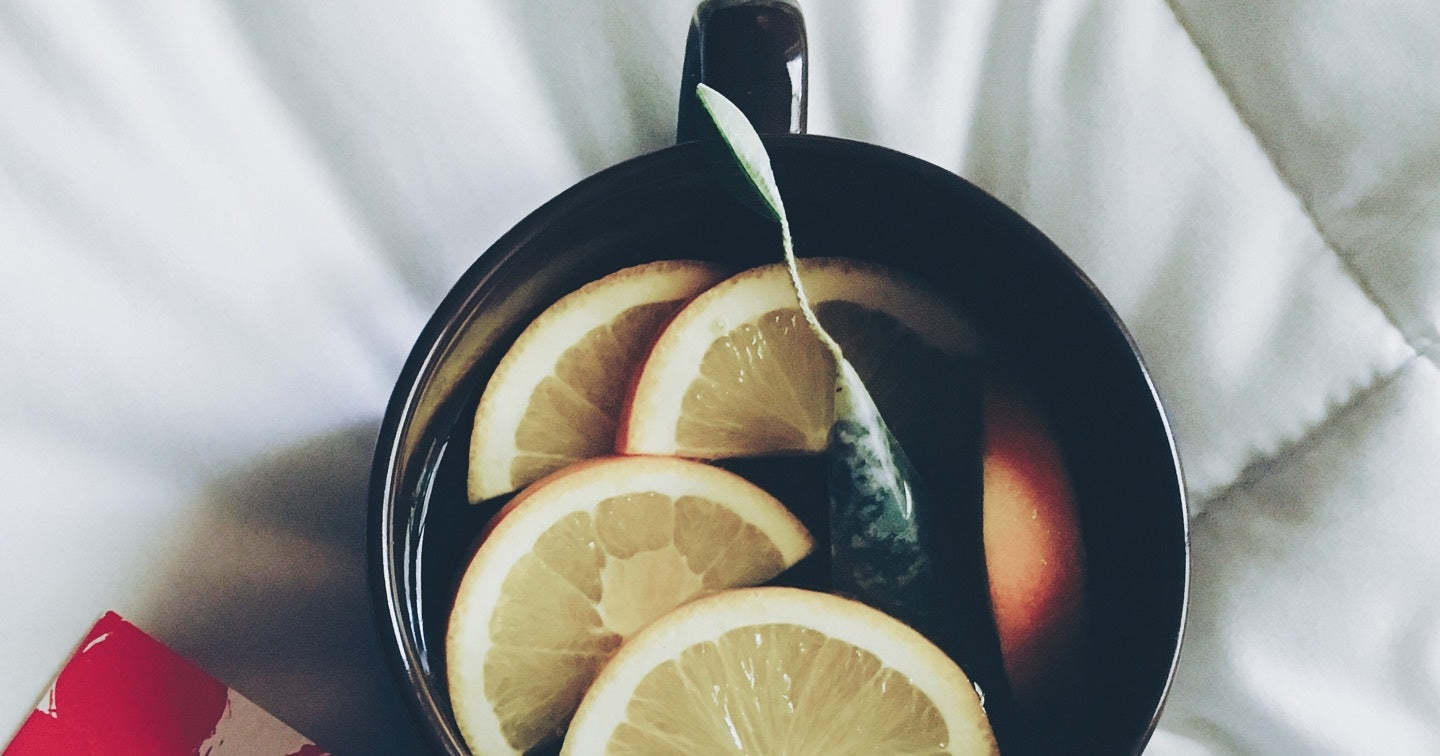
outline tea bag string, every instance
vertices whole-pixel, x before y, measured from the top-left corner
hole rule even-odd
[[[840,346],[820,323],[810,303],[799,274],[798,265],[793,249],[793,241],[789,221],[782,207],[779,213],[784,261],[790,282],[798,300],[802,316],[810,328],[820,340],[835,361],[838,369],[845,360]]]

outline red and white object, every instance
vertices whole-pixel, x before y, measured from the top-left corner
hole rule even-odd
[[[327,752],[244,697],[112,612],[104,615],[88,633],[38,705],[0,756],[217,756],[328,756]]]

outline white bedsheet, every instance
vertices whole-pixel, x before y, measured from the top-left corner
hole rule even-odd
[[[364,588],[364,494],[373,438],[395,376],[423,321],[465,267],[525,212],[590,172],[671,142],[689,2],[427,1],[412,3],[0,1],[0,612],[0,738],[20,723],[76,640],[102,611],[114,608],[324,745],[344,754],[408,752],[415,742],[380,659]],[[1365,4],[1327,0],[824,3],[805,5],[812,56],[810,131],[893,146],[957,171],[1017,208],[1073,256],[1110,298],[1140,343],[1172,418],[1192,494],[1195,577],[1189,634],[1173,694],[1150,751],[1159,754],[1440,753],[1440,382],[1440,4],[1425,0]]]

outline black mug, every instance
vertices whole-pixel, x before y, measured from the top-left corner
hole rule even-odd
[[[1166,417],[1134,343],[1099,291],[1049,239],[1008,207],[958,176],[918,159],[873,145],[805,134],[805,28],[797,5],[786,0],[710,0],[699,7],[690,31],[681,94],[678,144],[601,171],[556,196],[506,233],[465,272],[424,328],[400,375],[381,427],[372,473],[368,540],[372,599],[383,648],[414,717],[438,753],[467,754],[447,701],[443,638],[457,580],[493,507],[468,505],[465,486],[470,428],[479,394],[498,361],[525,325],[551,303],[589,281],[629,265],[675,257],[715,260],[737,268],[776,262],[778,250],[775,225],[728,197],[695,142],[694,84],[703,80],[737,103],[763,134],[801,252],[876,261],[922,278],[971,319],[994,358],[1034,394],[1050,418],[1073,483],[1085,550],[1088,623],[1080,693],[1068,709],[1024,737],[1044,751],[1125,755],[1143,750],[1159,717],[1179,653],[1188,593],[1189,553],[1184,483]]]

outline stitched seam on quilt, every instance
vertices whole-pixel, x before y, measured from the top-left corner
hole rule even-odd
[[[1223,94],[1240,124],[1252,137],[1282,186],[1290,193],[1326,248],[1337,257],[1342,270],[1367,300],[1375,306],[1387,323],[1415,353],[1392,369],[1377,371],[1370,380],[1353,389],[1345,400],[1333,404],[1300,432],[1289,439],[1282,437],[1275,450],[1255,452],[1231,482],[1205,493],[1200,512],[1191,518],[1196,522],[1212,513],[1211,506],[1239,488],[1246,487],[1262,476],[1271,466],[1303,448],[1305,441],[1332,423],[1348,409],[1361,403],[1372,393],[1388,384],[1418,358],[1426,359],[1440,367],[1440,360],[1427,351],[1435,345],[1423,338],[1419,344],[1408,335],[1398,319],[1343,250],[1334,242],[1307,199],[1281,167],[1272,151],[1248,117],[1209,54],[1189,26],[1176,0],[1165,0],[1165,4],[1186,36],[1199,54],[1202,62]]]
[[[1192,527],[1226,508],[1217,505],[1232,498],[1235,494],[1251,487],[1267,476],[1274,467],[1306,448],[1311,440],[1326,430],[1329,426],[1355,412],[1371,397],[1387,388],[1420,360],[1429,359],[1426,355],[1417,352],[1393,368],[1378,370],[1370,378],[1348,394],[1346,398],[1327,407],[1322,419],[1310,425],[1293,439],[1284,443],[1273,452],[1255,455],[1239,472],[1231,482],[1205,494],[1192,510],[1191,521]]]
[[[1391,310],[1371,287],[1363,274],[1353,263],[1350,256],[1334,242],[1308,200],[1282,168],[1268,145],[1250,119],[1205,48],[1198,40],[1177,5],[1178,0],[1165,0],[1166,5],[1200,56],[1203,63],[1222,92],[1239,122],[1252,137],[1282,185],[1294,198],[1327,249],[1338,258],[1345,273],[1369,301],[1375,305],[1390,326],[1395,329],[1411,348],[1422,354],[1431,346],[1426,339],[1418,344],[1413,342]]]

